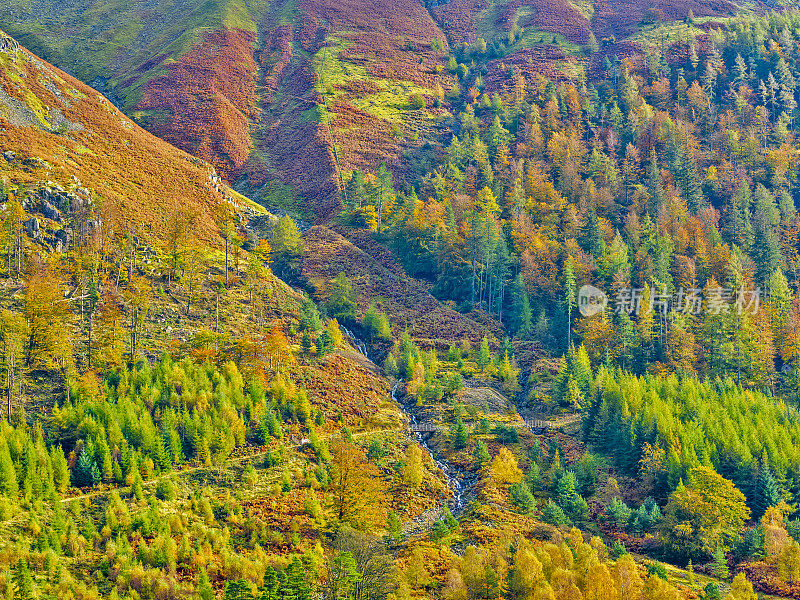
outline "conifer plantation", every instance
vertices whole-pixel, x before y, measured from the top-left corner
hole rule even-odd
[[[800,11],[793,1],[768,6],[722,1],[470,1],[344,0],[82,3],[6,1],[1,14],[0,53],[0,596],[5,600],[632,600],[800,598],[800,135]]]

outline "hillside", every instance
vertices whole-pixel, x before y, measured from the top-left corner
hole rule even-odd
[[[388,250],[375,243],[367,236],[360,236],[355,232],[347,232],[354,238],[350,241],[338,233],[318,225],[305,232],[306,259],[304,260],[302,276],[315,291],[314,296],[321,301],[329,296],[329,282],[343,272],[349,279],[357,293],[358,319],[362,318],[372,301],[376,301],[377,308],[390,314],[397,332],[407,332],[421,347],[442,349],[466,339],[477,344],[487,332],[496,339],[502,339],[502,326],[483,315],[483,322],[479,322],[444,305],[434,298],[424,284],[409,277]]]
[[[182,219],[194,219],[197,234],[206,241],[217,240],[217,227],[212,216],[216,207],[227,198],[243,213],[254,214],[264,210],[230,190],[218,180],[213,167],[175,148],[143,130],[96,91],[28,53],[4,34],[0,34],[5,47],[0,53],[0,146],[4,157],[0,165],[5,191],[16,191],[22,201],[26,192],[42,189],[42,205],[30,208],[47,221],[48,235],[61,228],[61,218],[44,206],[47,202],[60,211],[77,209],[76,203],[85,202],[83,208],[103,219],[109,228],[121,231],[131,224],[137,224],[136,235],[153,242],[165,241],[170,224]]]
[[[32,1],[9,0],[0,10],[18,38],[29,41],[85,81],[57,69],[0,34],[0,598],[14,600],[754,600],[760,597],[800,598],[800,76],[800,9],[714,1],[402,0]],[[84,84],[91,79],[118,104]]]
[[[392,0],[377,2],[367,10],[361,3],[287,2],[245,4],[234,0],[213,3],[159,3],[156,9],[143,2],[115,4],[83,2],[68,6],[47,2],[28,7],[14,0],[0,8],[0,25],[45,57],[113,97],[123,111],[146,129],[211,164],[231,183],[245,175],[244,189],[268,203],[285,204],[309,217],[327,218],[339,210],[340,171],[376,167],[385,160],[399,176],[408,172],[403,155],[416,153],[426,139],[434,138],[448,112],[433,106],[438,83],[449,89],[448,77],[440,77],[436,69],[446,50],[446,39],[423,6]],[[423,108],[411,108],[409,98],[416,93],[426,99]],[[288,196],[273,193],[284,184],[292,185]]]

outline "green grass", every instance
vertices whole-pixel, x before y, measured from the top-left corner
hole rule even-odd
[[[255,32],[257,16],[266,8],[266,0],[193,0],[184,4],[171,0],[155,3],[150,10],[143,11],[139,5],[125,0],[93,0],[84,8],[56,7],[56,0],[47,0],[35,8],[27,0],[7,0],[0,4],[0,27],[16,37],[32,51],[52,63],[68,67],[75,76],[90,84],[98,77],[109,78],[111,86],[129,108],[135,105],[141,97],[141,88],[149,81],[164,73],[163,69],[147,72],[133,85],[126,89],[116,87],[132,75],[136,67],[149,58],[165,53],[174,59],[184,54],[200,41],[205,32],[227,27]],[[296,10],[291,8],[296,0],[288,0],[286,18],[292,18]]]
[[[662,22],[641,26],[638,31],[629,38],[632,41],[651,47],[667,46],[674,43],[692,39],[697,36],[706,33],[698,25],[706,21],[725,22],[730,20],[726,18],[710,17],[702,17],[694,19],[694,24],[688,24],[682,21]]]
[[[340,59],[341,54],[353,44],[340,36],[328,36],[324,45],[320,51],[316,53],[313,60],[315,69],[319,78],[316,90],[322,93],[327,93],[329,98],[334,98],[342,92],[335,88],[355,79],[368,79],[367,70],[362,66]]]
[[[409,97],[414,94],[430,95],[432,91],[409,81],[370,78],[365,67],[341,58],[341,54],[353,45],[344,36],[348,35],[344,31],[342,36],[329,36],[326,40],[326,44],[313,58],[314,66],[319,78],[316,90],[325,95],[329,104],[338,97],[346,93],[340,88],[350,82],[358,80],[367,80],[376,85],[378,91],[361,95],[351,101],[354,106],[383,121],[396,125],[403,125],[405,113],[410,110]],[[326,117],[322,108],[306,110],[303,114],[304,118],[317,120],[322,123]],[[335,117],[335,113],[330,113],[331,118]]]
[[[273,14],[278,26],[297,23],[301,13],[297,0],[284,0],[280,6],[274,5],[273,8]]]
[[[409,97],[415,93],[424,94],[430,94],[430,90],[407,81],[380,80],[381,91],[377,93],[366,95],[352,102],[354,106],[382,120],[395,124],[403,124],[405,113],[412,109],[409,105]]]
[[[590,0],[570,0],[570,2],[587,20],[591,21],[594,15],[594,3]]]
[[[269,208],[280,208],[304,220],[309,219],[309,213],[301,206],[301,201],[292,185],[282,183],[280,180],[275,179],[269,182],[261,189],[260,200],[263,205]]]
[[[518,35],[513,44],[509,44],[509,32],[496,26],[496,22],[503,8],[508,4],[509,0],[494,0],[490,6],[477,16],[475,20],[477,35],[490,43],[494,40],[500,40],[505,44],[508,53],[543,44],[555,44],[562,47],[568,53],[574,55],[582,55],[582,48],[578,45],[568,42],[563,35],[541,30],[531,26],[526,28]],[[529,16],[534,12],[530,6],[523,6],[517,9],[512,25],[519,24],[522,19]],[[593,11],[593,6],[590,0],[580,0],[573,3],[580,12],[589,18],[586,11]]]

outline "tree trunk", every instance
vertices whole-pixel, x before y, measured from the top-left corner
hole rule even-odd
[[[7,375],[7,382],[8,386],[7,395],[7,414],[9,422],[11,421],[12,417],[13,395],[14,365],[14,359],[12,355],[8,356]]]
[[[88,333],[88,370],[91,370],[93,365],[92,354],[92,344],[93,322],[93,311],[90,311],[88,320],[89,324]]]

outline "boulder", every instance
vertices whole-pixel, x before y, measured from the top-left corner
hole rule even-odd
[[[38,218],[34,217],[24,222],[23,224],[29,236],[33,237],[37,236],[40,230],[40,224]]]
[[[43,216],[53,221],[57,222],[61,220],[61,217],[56,207],[51,204],[47,201],[44,201],[41,205],[40,211]]]

